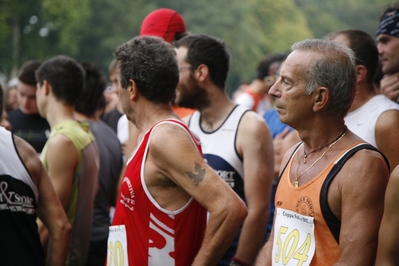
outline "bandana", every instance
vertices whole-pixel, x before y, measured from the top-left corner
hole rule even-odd
[[[395,37],[399,37],[399,11],[395,10],[396,11],[391,11],[386,13],[381,22],[377,30],[376,35],[377,37],[379,34],[383,34],[390,35]]]

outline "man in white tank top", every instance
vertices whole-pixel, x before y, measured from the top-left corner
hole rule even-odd
[[[364,31],[358,30],[345,30],[331,33],[325,38],[347,45],[355,52],[356,56],[357,79],[356,88],[356,95],[352,105],[345,119],[346,124],[350,130],[363,139],[379,149],[389,160],[391,172],[399,162],[399,132],[396,127],[399,123],[399,105],[389,99],[383,95],[377,95],[373,86],[373,79],[378,63],[378,50],[372,37]]]
[[[176,102],[181,106],[198,110],[191,115],[189,127],[201,140],[204,156],[209,164],[230,187],[246,202],[248,209],[248,215],[230,247],[218,265],[252,265],[259,250],[265,238],[266,226],[269,216],[269,208],[274,164],[273,145],[270,132],[262,116],[258,114],[232,102],[227,96],[225,89],[225,84],[229,66],[229,55],[223,42],[211,36],[200,34],[187,36],[175,42],[180,73],[180,78],[176,93]]]

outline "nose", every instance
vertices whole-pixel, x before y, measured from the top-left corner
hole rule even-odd
[[[268,93],[270,95],[273,97],[279,97],[280,95],[279,85],[281,78],[280,79],[279,77],[270,89]]]
[[[379,43],[377,43],[378,54],[381,55],[383,54],[383,48],[381,44]]]

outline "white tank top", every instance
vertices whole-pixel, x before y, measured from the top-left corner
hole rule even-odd
[[[35,196],[36,203],[38,200],[38,190],[29,174],[18,153],[15,146],[12,134],[4,128],[0,126],[0,175],[6,175],[10,176],[15,179],[19,180],[23,182],[31,188]],[[7,190],[5,183],[0,186],[0,190]],[[13,191],[7,191],[7,193],[13,193]]]
[[[389,110],[399,110],[399,105],[383,95],[376,95],[359,108],[351,112],[349,112],[345,118],[345,123],[351,131],[373,146],[378,148],[376,144],[375,131],[376,122],[382,113]]]
[[[244,176],[243,163],[236,149],[236,140],[238,127],[242,117],[248,110],[248,108],[240,105],[237,105],[231,112],[219,128],[211,132],[205,132],[201,127],[201,116],[199,111],[194,112],[189,121],[189,129],[197,135],[200,139],[204,156],[208,163],[226,183],[230,185],[233,189],[245,201],[243,180]]]

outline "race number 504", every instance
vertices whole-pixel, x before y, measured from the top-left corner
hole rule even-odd
[[[300,239],[300,232],[296,229],[292,230],[291,232],[287,233],[289,227],[281,226],[277,234],[277,239],[276,243],[277,247],[277,251],[274,257],[275,262],[278,264],[282,262],[284,266],[285,265],[295,265],[302,266],[308,259],[308,253],[311,246],[311,236],[308,232],[304,242],[299,243]],[[297,261],[293,263],[293,261],[290,262],[291,259],[295,259]]]

